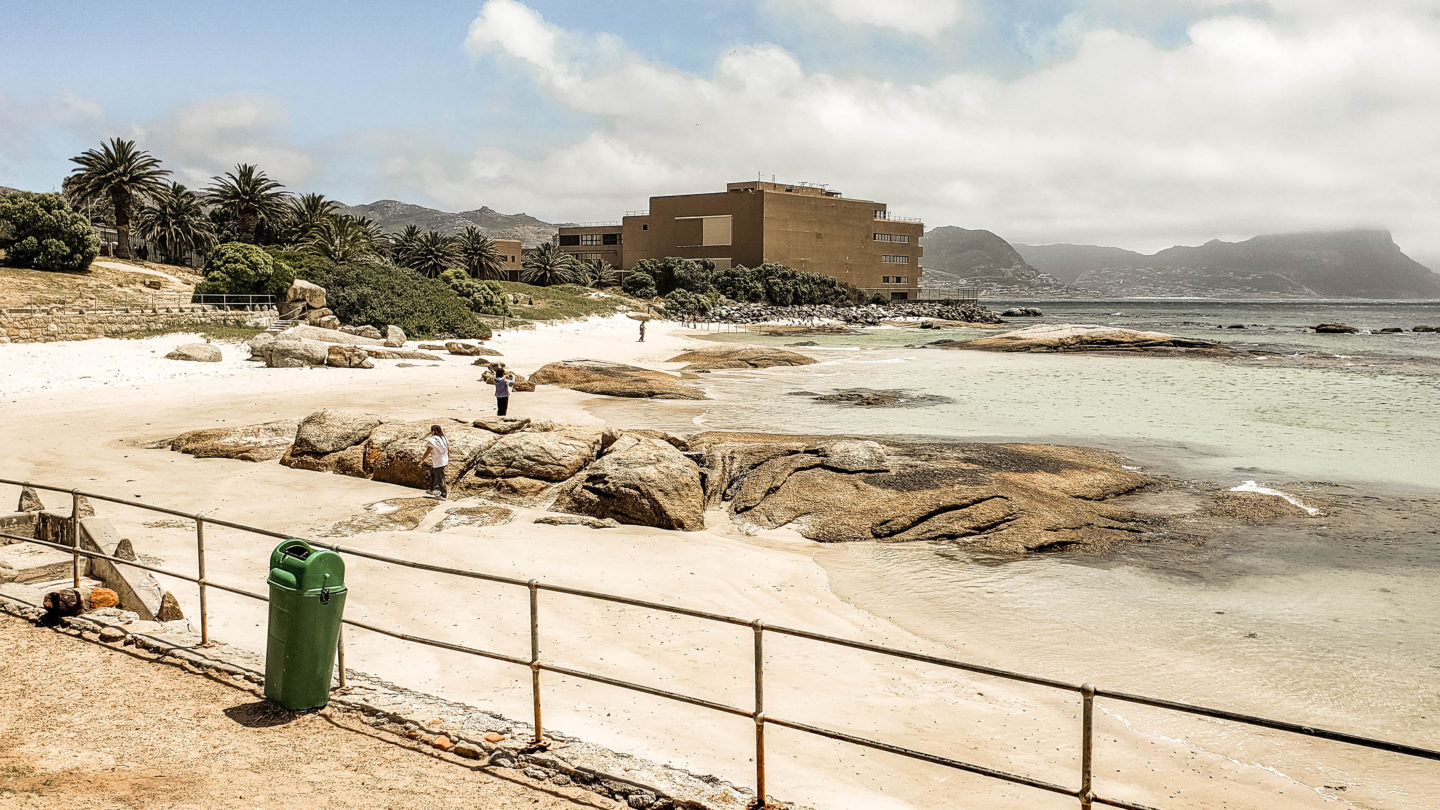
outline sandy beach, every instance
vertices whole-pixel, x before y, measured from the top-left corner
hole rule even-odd
[[[262,368],[239,343],[222,345],[223,363],[165,361],[164,353],[192,338],[178,334],[155,338],[0,346],[0,435],[7,447],[0,476],[97,491],[306,536],[315,536],[382,500],[419,495],[405,487],[260,463],[194,458],[144,445],[194,429],[299,419],[321,408],[361,409],[394,419],[473,418],[493,413],[493,395],[469,357],[446,356],[436,363],[377,361],[375,370]],[[821,547],[786,529],[755,533],[731,531],[723,512],[708,512],[705,532],[675,532],[631,526],[605,530],[531,524],[538,512],[522,508],[508,525],[434,530],[449,505],[432,511],[416,530],[361,533],[336,542],[382,553],[666,602],[962,659],[985,658],[987,649],[957,649],[924,640],[836,595],[814,557]],[[766,705],[770,713],[1067,785],[1079,781],[1079,697],[852,652],[839,652],[796,640],[768,647]],[[1245,733],[1216,723],[1170,719],[1126,707],[1104,706],[1097,717],[1097,788],[1108,795],[1161,807],[1419,807],[1440,805],[1440,787],[1415,784],[1424,767],[1352,751]],[[543,605],[544,653],[551,661],[744,706],[751,690],[749,632],[614,606],[557,598]],[[913,808],[973,806],[1026,808],[1073,807],[1075,801],[776,729],[770,735],[770,790],[776,797],[820,807]],[[750,722],[589,683],[546,677],[548,725],[600,744],[747,785],[752,734]],[[525,649],[525,592],[354,562],[348,615],[513,654]],[[346,638],[349,667],[521,718],[528,716],[529,680],[525,670],[358,633]],[[489,342],[509,367],[526,375],[550,361],[589,358],[674,370],[665,360],[696,342],[690,331],[654,322],[640,344],[634,321],[615,317],[503,332]],[[167,526],[140,510],[104,507],[141,554],[193,572],[194,541],[188,529]],[[263,588],[267,541],[219,529],[208,536],[210,578],[257,590]],[[600,423],[594,396],[544,385],[537,392],[516,394],[510,414],[578,424]],[[259,606],[236,598],[211,595],[211,633],[232,644],[263,650],[266,617]],[[191,585],[168,583],[191,617],[199,608]],[[645,403],[691,414],[704,402]]]

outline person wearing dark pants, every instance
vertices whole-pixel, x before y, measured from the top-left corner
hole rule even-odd
[[[496,365],[494,374],[495,395],[497,404],[497,415],[502,416],[507,416],[509,398],[514,386],[515,379],[513,374],[506,371],[503,365]]]
[[[442,500],[448,498],[448,490],[445,478],[445,472],[449,457],[449,442],[439,425],[432,425],[426,444],[426,449],[421,459],[422,465],[427,465],[428,481],[427,493],[437,493]]]

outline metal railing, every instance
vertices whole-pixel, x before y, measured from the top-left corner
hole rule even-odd
[[[307,539],[307,543],[345,555],[403,567],[528,589],[530,655],[526,658],[407,633],[348,618],[342,624],[405,641],[525,667],[531,671],[534,738],[531,745],[543,748],[541,672],[546,672],[612,686],[754,720],[755,796],[752,808],[767,807],[765,727],[776,726],[1076,799],[1083,810],[1099,805],[1130,810],[1158,810],[1151,806],[1098,794],[1093,783],[1095,702],[1102,699],[1272,730],[1440,763],[1440,751],[1311,726],[1037,676],[732,616],[588,590],[403,559]],[[765,710],[765,634],[792,637],[1079,695],[1081,706],[1080,753],[1077,784],[1073,787],[772,715]],[[753,634],[753,704],[741,707],[550,663],[542,658],[538,597],[543,591],[750,628]],[[201,645],[209,644],[207,589],[211,588],[265,602],[268,597],[206,578],[205,525],[210,524],[277,539],[290,539],[293,535],[106,495],[2,478],[0,483],[70,495],[69,545],[1,532],[0,537],[72,553],[72,582],[79,587],[79,558],[99,559],[191,582],[199,589]],[[79,501],[80,497],[142,509],[194,521],[198,577],[79,548]],[[337,649],[340,688],[345,686],[345,654],[343,632]]]
[[[893,214],[887,211],[876,211],[874,217],[875,221],[889,221],[909,223],[922,223],[924,218],[914,217],[904,217]]]

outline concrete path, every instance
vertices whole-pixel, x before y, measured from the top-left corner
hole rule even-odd
[[[329,711],[300,715],[274,710],[248,690],[137,657],[126,648],[110,648],[0,614],[0,807],[22,810],[61,807],[112,808],[266,808],[298,806],[336,808],[467,808],[550,810],[618,807],[591,794],[534,783],[512,770],[478,770],[473,763],[406,746],[399,740],[376,732],[345,713]]]

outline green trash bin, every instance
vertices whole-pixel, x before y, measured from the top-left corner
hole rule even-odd
[[[338,553],[313,547],[301,540],[291,539],[278,544],[271,554],[269,577],[269,615],[264,692],[267,699],[287,709],[298,710],[324,707],[328,700],[347,588],[344,582],[344,562]]]

